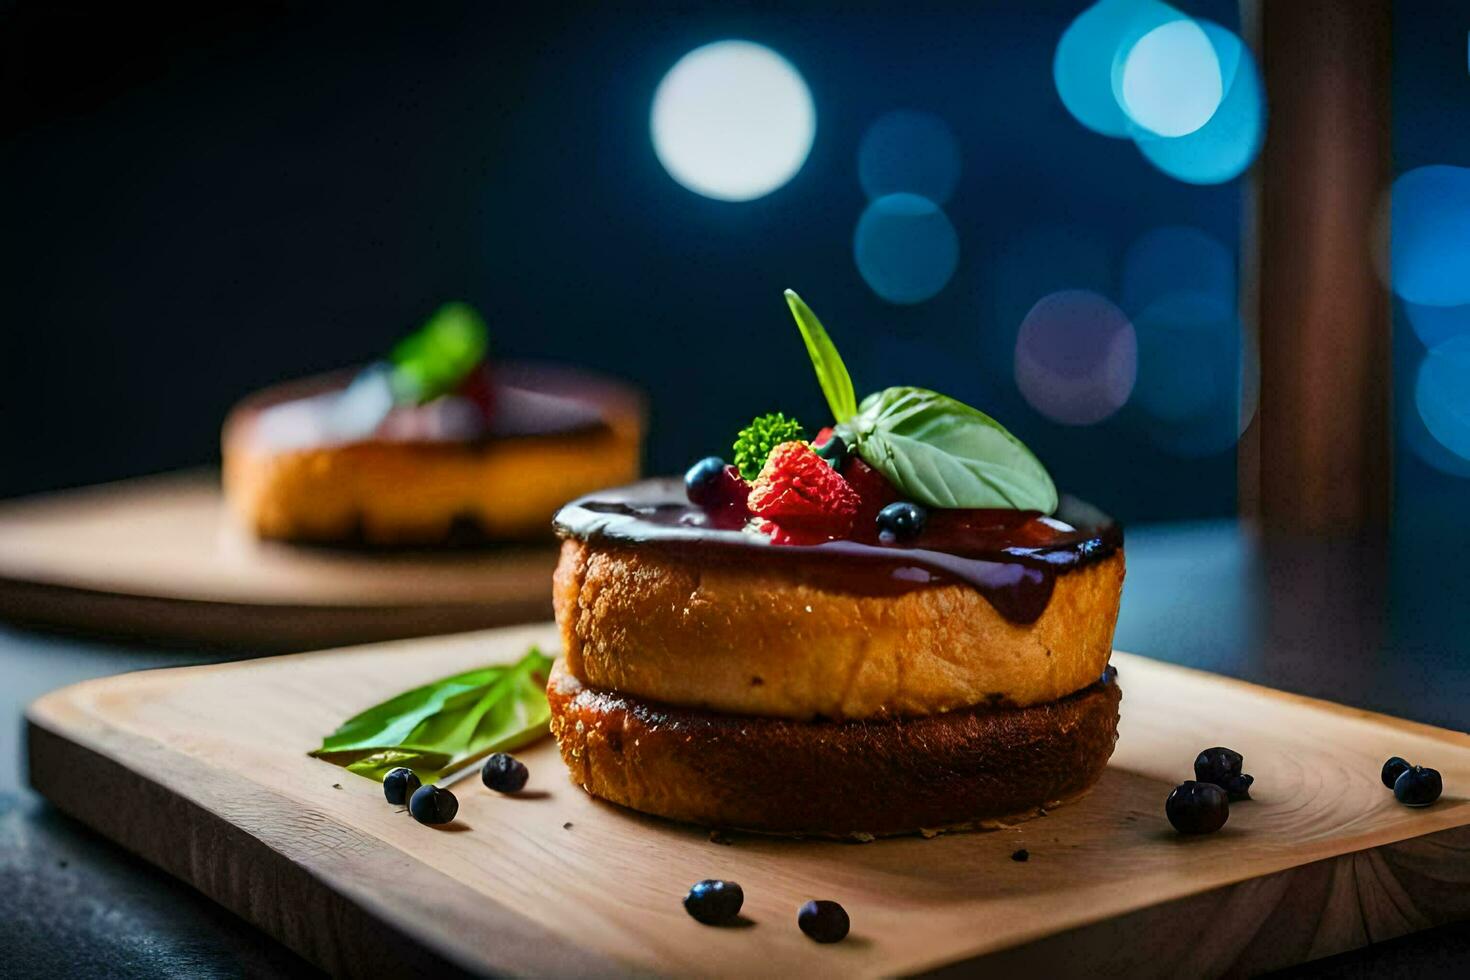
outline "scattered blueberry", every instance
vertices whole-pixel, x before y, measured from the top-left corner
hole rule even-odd
[[[1185,781],[1173,790],[1166,801],[1166,814],[1169,821],[1177,831],[1183,834],[1204,834],[1216,832],[1227,822],[1229,814],[1229,800],[1226,791],[1212,783],[1196,781]]]
[[[685,484],[686,494],[691,503],[702,506],[718,503],[720,485],[726,464],[720,457],[710,456],[695,463],[685,474]]]
[[[922,506],[909,502],[903,501],[887,505],[879,512],[876,521],[880,536],[890,535],[895,539],[909,538],[918,535],[924,528],[927,518],[927,512]]]
[[[1413,766],[1400,773],[1394,784],[1394,796],[1402,804],[1413,807],[1428,806],[1437,800],[1442,792],[1442,778],[1440,773],[1436,770],[1419,766]]]
[[[1013,861],[1021,862],[1025,862],[1029,860],[1029,850],[1022,848],[1013,852],[1011,856]]]
[[[810,938],[820,943],[833,943],[841,941],[848,935],[850,927],[849,917],[841,905],[834,901],[822,900],[811,900],[800,906],[797,917],[798,925],[802,932]]]
[[[414,792],[420,788],[421,783],[417,776],[411,769],[401,767],[390,770],[383,779],[383,788],[385,797],[388,803],[395,805],[405,805]]]
[[[495,753],[487,758],[482,768],[482,780],[485,786],[500,793],[516,793],[523,789],[528,779],[528,768],[513,756],[506,753]]]
[[[451,791],[431,785],[424,785],[415,790],[409,800],[409,810],[414,819],[423,824],[434,825],[446,824],[453,820],[458,810],[458,800]]]
[[[743,904],[743,890],[739,884],[721,880],[707,879],[698,882],[692,886],[684,899],[684,907],[690,916],[707,925],[719,925],[733,921],[738,915]]]
[[[840,472],[846,460],[848,453],[848,448],[844,438],[834,433],[825,442],[814,447],[817,454],[829,463],[832,467]]]
[[[1230,799],[1235,801],[1249,799],[1249,789],[1253,782],[1253,777],[1242,773],[1243,758],[1241,754],[1225,747],[1214,747],[1202,751],[1197,757],[1194,764],[1195,777],[1197,781],[1216,785],[1227,792]]]
[[[1410,763],[1400,757],[1392,757],[1384,763],[1381,774],[1381,780],[1386,788],[1393,789],[1397,780],[1401,774],[1411,768]]]

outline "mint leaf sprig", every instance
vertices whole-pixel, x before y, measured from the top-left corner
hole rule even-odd
[[[961,509],[1000,508],[1054,512],[1059,501],[1055,485],[1043,465],[1023,443],[990,416],[953,398],[923,388],[893,387],[873,394],[853,406],[853,384],[836,348],[817,317],[791,289],[784,293],[807,347],[823,391],[838,423],[837,431],[863,460],[880,472],[908,498],[929,507]]]
[[[488,350],[488,331],[483,320],[473,307],[463,302],[452,302],[441,306],[419,330],[400,341],[391,352],[391,386],[396,402],[421,404],[454,390],[485,357]]]
[[[450,676],[413,689],[366,709],[344,722],[310,755],[379,781],[394,767],[407,767],[429,784],[494,752],[517,748],[535,740],[548,732],[550,713],[544,689],[552,659],[533,646],[516,664],[485,667]]]
[[[841,424],[848,422],[858,411],[853,383],[840,355],[817,316],[793,290],[786,289],[784,295],[795,319],[836,423]]]

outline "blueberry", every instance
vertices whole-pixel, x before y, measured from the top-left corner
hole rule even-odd
[[[1173,790],[1166,801],[1166,816],[1177,831],[1183,834],[1204,834],[1216,832],[1227,822],[1229,814],[1229,801],[1226,791],[1213,783],[1194,781],[1185,781]]]
[[[1197,757],[1194,764],[1195,777],[1197,781],[1216,785],[1225,790],[1231,800],[1249,799],[1249,789],[1253,782],[1253,777],[1242,773],[1243,758],[1240,753],[1224,747],[1214,747],[1202,751]]]
[[[1415,807],[1427,806],[1435,802],[1442,794],[1442,778],[1440,773],[1436,770],[1419,766],[1413,766],[1400,773],[1394,784],[1394,796],[1402,804]]]
[[[482,782],[490,789],[503,793],[516,793],[523,789],[528,779],[528,768],[513,756],[506,753],[495,753],[488,757],[482,768]]]
[[[413,771],[407,768],[400,767],[390,770],[383,779],[383,788],[385,797],[390,804],[403,806],[422,783]]]
[[[814,447],[817,454],[829,463],[832,467],[840,472],[848,456],[848,446],[842,437],[834,433],[823,443]]]
[[[1381,780],[1387,788],[1394,789],[1396,781],[1402,773],[1410,769],[1411,765],[1401,757],[1392,757],[1384,763],[1381,773]]]
[[[822,900],[811,900],[800,906],[797,917],[798,925],[802,932],[810,938],[820,943],[833,943],[841,941],[849,934],[850,922],[848,915],[841,905],[834,901]]]
[[[918,535],[924,528],[927,518],[927,511],[919,505],[905,501],[889,504],[880,511],[877,517],[877,526],[881,536],[890,536],[895,539],[909,538]]]
[[[686,494],[691,503],[702,506],[710,505],[717,502],[721,478],[726,464],[720,457],[710,456],[695,463],[685,474],[685,484]]]
[[[458,801],[454,794],[448,790],[431,785],[424,785],[414,791],[409,801],[409,810],[414,819],[421,823],[431,825],[447,824],[454,819],[458,810]]]
[[[743,890],[739,884],[721,880],[707,879],[698,882],[690,888],[683,902],[685,909],[691,917],[706,925],[718,925],[731,922],[737,917],[743,904]]]

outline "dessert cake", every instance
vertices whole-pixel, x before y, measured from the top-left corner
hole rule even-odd
[[[787,295],[836,422],[807,442],[791,418],[764,415],[736,438],[734,467],[714,457],[694,465],[684,480],[654,480],[573,500],[555,518],[564,544],[552,591],[565,652],[548,685],[553,731],[573,779],[591,794],[662,818],[787,835],[872,836],[978,826],[1021,818],[1084,793],[1100,776],[1116,741],[1121,691],[1108,664],[1123,582],[1123,531],[1094,508],[1058,494],[1044,468],[1012,434],[975,409],[921,388],[890,388],[857,404],[847,371],[818,319],[791,291]]]
[[[857,405],[847,373],[821,325],[795,294],[787,294],[837,422],[807,442],[783,415],[760,418],[737,439],[734,465],[704,459],[680,481],[656,480],[586,496],[561,509],[554,522],[563,542],[553,595],[565,652],[548,685],[553,730],[573,779],[594,795],[647,813],[714,826],[787,834],[866,836],[973,826],[1018,819],[1084,793],[1099,777],[1115,745],[1120,689],[1108,664],[1125,570],[1121,529],[1093,507],[1058,495],[1043,467],[1009,432],[975,409],[922,388],[887,389]]]
[[[547,536],[550,516],[565,501],[596,487],[637,477],[643,419],[642,398],[626,387],[596,375],[564,367],[488,360],[484,325],[470,307],[451,303],[397,347],[389,361],[366,368],[281,384],[248,397],[229,414],[222,437],[224,491],[230,508],[244,525],[262,538],[330,544],[426,546]]]

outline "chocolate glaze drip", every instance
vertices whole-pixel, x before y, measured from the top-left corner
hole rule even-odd
[[[1006,618],[1021,625],[1034,622],[1046,608],[1059,575],[1107,558],[1123,547],[1122,528],[1095,508],[1075,498],[1064,496],[1055,516],[1012,510],[931,511],[926,528],[918,537],[895,545],[879,542],[875,528],[863,528],[852,538],[805,544],[775,544],[740,517],[706,511],[687,502],[681,481],[662,478],[593,494],[570,503],[557,514],[553,522],[560,536],[607,543],[658,547],[697,555],[700,561],[784,561],[796,574],[843,590],[865,594],[891,594],[958,582],[973,586]]]

